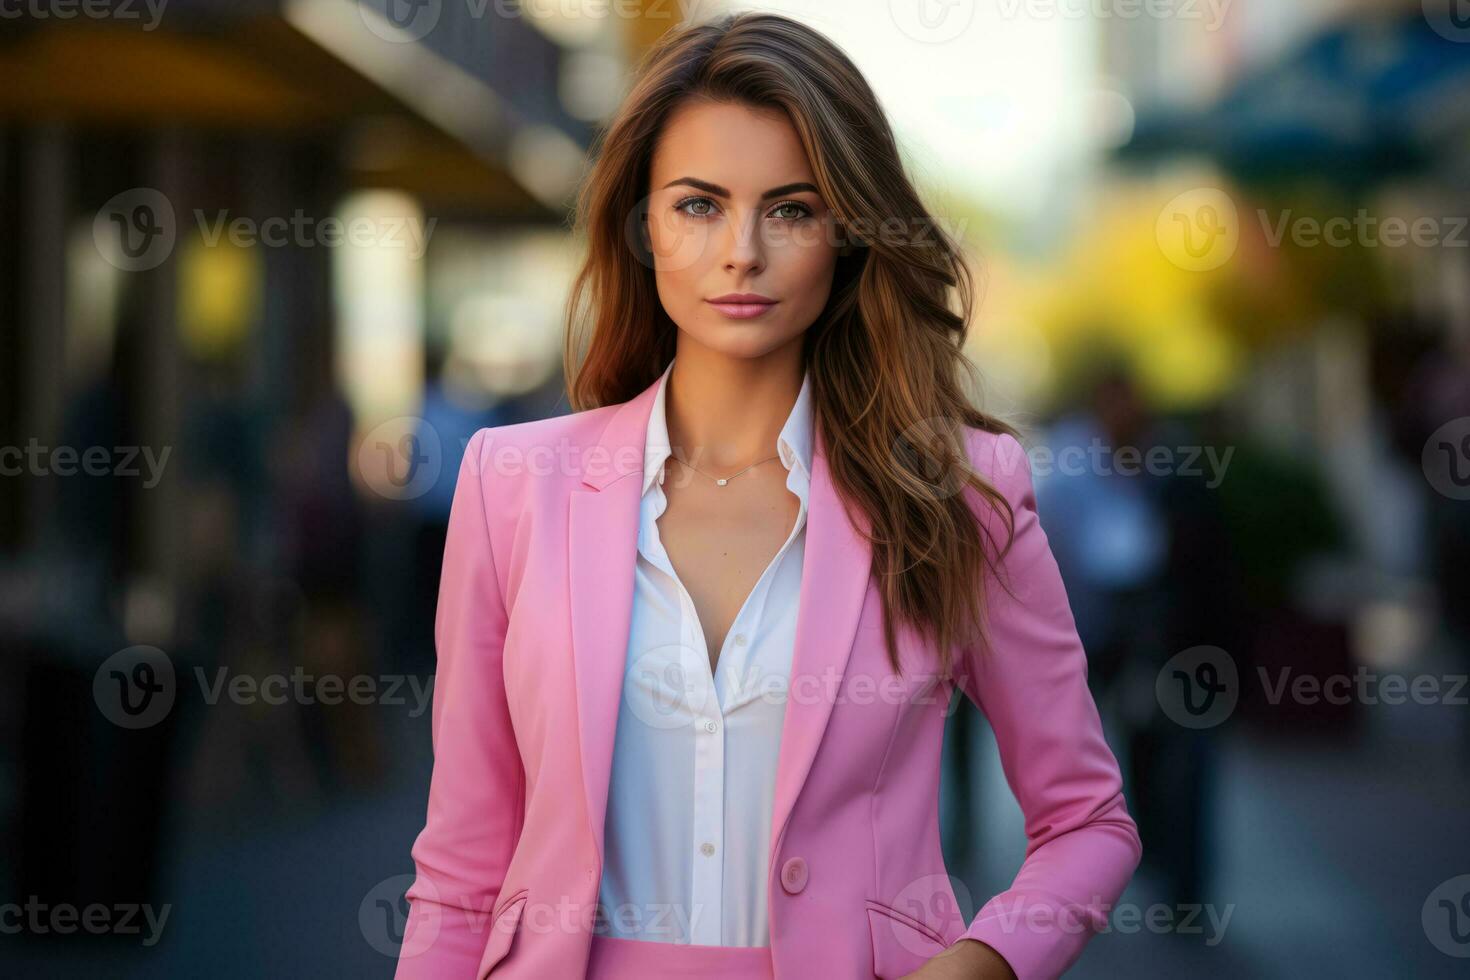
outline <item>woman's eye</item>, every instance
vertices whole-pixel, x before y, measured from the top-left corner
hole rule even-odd
[[[708,217],[716,212],[715,202],[706,197],[691,197],[679,201],[674,207],[678,210],[696,217]],[[783,220],[791,221],[800,220],[813,214],[811,209],[799,202],[783,202],[772,209],[771,214]]]
[[[675,208],[697,217],[705,217],[712,213],[713,207],[713,202],[707,198],[694,197],[685,199],[679,202]]]

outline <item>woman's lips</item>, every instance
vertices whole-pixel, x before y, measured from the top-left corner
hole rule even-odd
[[[739,301],[709,300],[710,305],[724,316],[737,319],[746,319],[760,316],[775,307],[777,300],[759,302]]]

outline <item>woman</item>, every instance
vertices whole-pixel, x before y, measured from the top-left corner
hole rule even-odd
[[[591,324],[585,347],[569,332],[570,416],[480,430],[466,447],[453,504],[435,629],[439,655],[432,724],[436,761],[397,977],[525,980],[803,977],[1054,978],[1075,960],[1137,867],[1141,845],[1085,679],[1085,658],[1035,506],[1027,460],[1012,428],[972,408],[959,383],[971,284],[956,246],[921,209],[876,99],[852,63],[824,37],[784,17],[743,15],[673,33],[649,55],[624,106],[602,136],[578,211],[590,250],[572,299],[573,323]],[[940,850],[937,802],[944,715],[956,684],[987,713],[1027,825],[1028,855],[1013,885],[965,923]]]

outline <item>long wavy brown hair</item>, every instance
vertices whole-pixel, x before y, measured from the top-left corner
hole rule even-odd
[[[829,302],[804,336],[803,349],[814,397],[814,416],[835,488],[847,509],[858,508],[866,517],[889,662],[901,674],[894,624],[906,622],[934,643],[944,677],[954,670],[953,646],[985,642],[985,571],[998,568],[1014,534],[1014,516],[1003,495],[973,471],[966,446],[965,426],[1016,435],[1014,427],[973,407],[961,380],[977,380],[963,347],[974,303],[974,281],[955,241],[929,216],[904,171],[891,129],[873,92],[851,60],[824,35],[783,16],[745,13],[669,32],[643,57],[629,95],[593,145],[593,162],[577,203],[576,224],[589,249],[569,298],[565,364],[570,405],[577,411],[629,400],[655,381],[675,354],[677,330],[656,295],[653,260],[639,234],[655,143],[673,108],[693,97],[784,111],[800,137],[821,193],[850,248],[838,258]],[[1005,545],[994,541],[965,498],[969,487],[1004,516]]]

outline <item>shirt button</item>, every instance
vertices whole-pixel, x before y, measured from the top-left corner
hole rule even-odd
[[[714,733],[717,731],[718,727],[717,723],[713,720],[705,720],[702,724],[702,726],[707,733]]]
[[[714,854],[715,850],[714,843],[706,842],[701,845],[700,850],[704,855],[709,856]]]
[[[747,640],[746,634],[740,633],[735,635],[734,640],[737,646],[743,646],[746,644]]]
[[[782,867],[781,878],[783,888],[790,894],[800,893],[806,886],[808,878],[808,870],[806,862],[799,856],[786,861]]]

